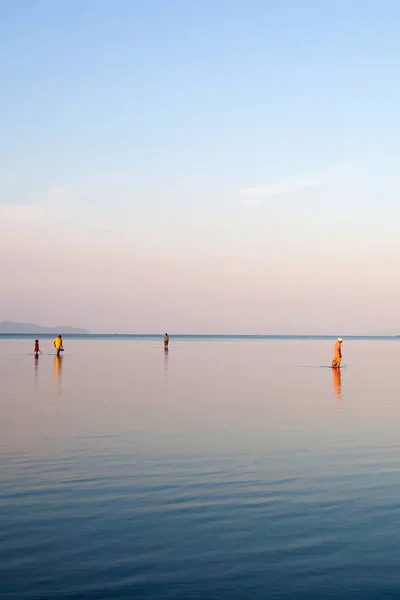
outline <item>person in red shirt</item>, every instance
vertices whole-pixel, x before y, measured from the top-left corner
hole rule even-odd
[[[39,340],[37,339],[35,340],[34,349],[34,353],[36,357],[40,354],[38,353],[42,354],[42,352],[40,350],[39,344]]]

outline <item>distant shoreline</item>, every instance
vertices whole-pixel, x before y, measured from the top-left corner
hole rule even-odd
[[[91,332],[83,328],[75,327],[64,324],[65,325],[57,325],[49,327],[41,326],[35,323],[18,322],[8,321],[2,321],[0,324],[0,335],[12,335],[16,334],[39,335],[47,334],[50,335],[59,335],[60,333],[67,334],[78,334],[87,335]]]

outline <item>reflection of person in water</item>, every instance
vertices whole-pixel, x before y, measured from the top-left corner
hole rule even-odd
[[[168,355],[169,353],[168,348],[164,348],[164,374],[166,378],[168,374],[168,361],[169,357]]]
[[[334,391],[336,398],[336,399],[339,403],[341,400],[342,387],[341,386],[341,370],[338,368],[334,368],[332,369],[333,375],[333,383]]]
[[[62,360],[61,356],[57,355],[54,358],[54,382],[56,394],[59,395],[61,394],[61,376],[62,364]]]
[[[39,354],[34,354],[34,366],[35,384],[35,388],[36,390],[37,382],[38,373],[39,359]]]

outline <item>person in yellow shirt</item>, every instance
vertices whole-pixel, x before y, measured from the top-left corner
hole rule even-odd
[[[343,342],[342,338],[338,338],[337,342],[335,343],[334,350],[334,358],[332,362],[332,367],[335,368],[340,368],[341,364],[342,354],[341,347]]]
[[[63,345],[62,336],[60,335],[54,339],[53,343],[56,350],[56,354],[59,358],[60,354],[60,353],[63,349]]]

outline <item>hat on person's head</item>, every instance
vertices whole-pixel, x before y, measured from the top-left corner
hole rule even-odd
[[[343,342],[343,339],[342,338],[338,338],[339,343],[340,342]]]

